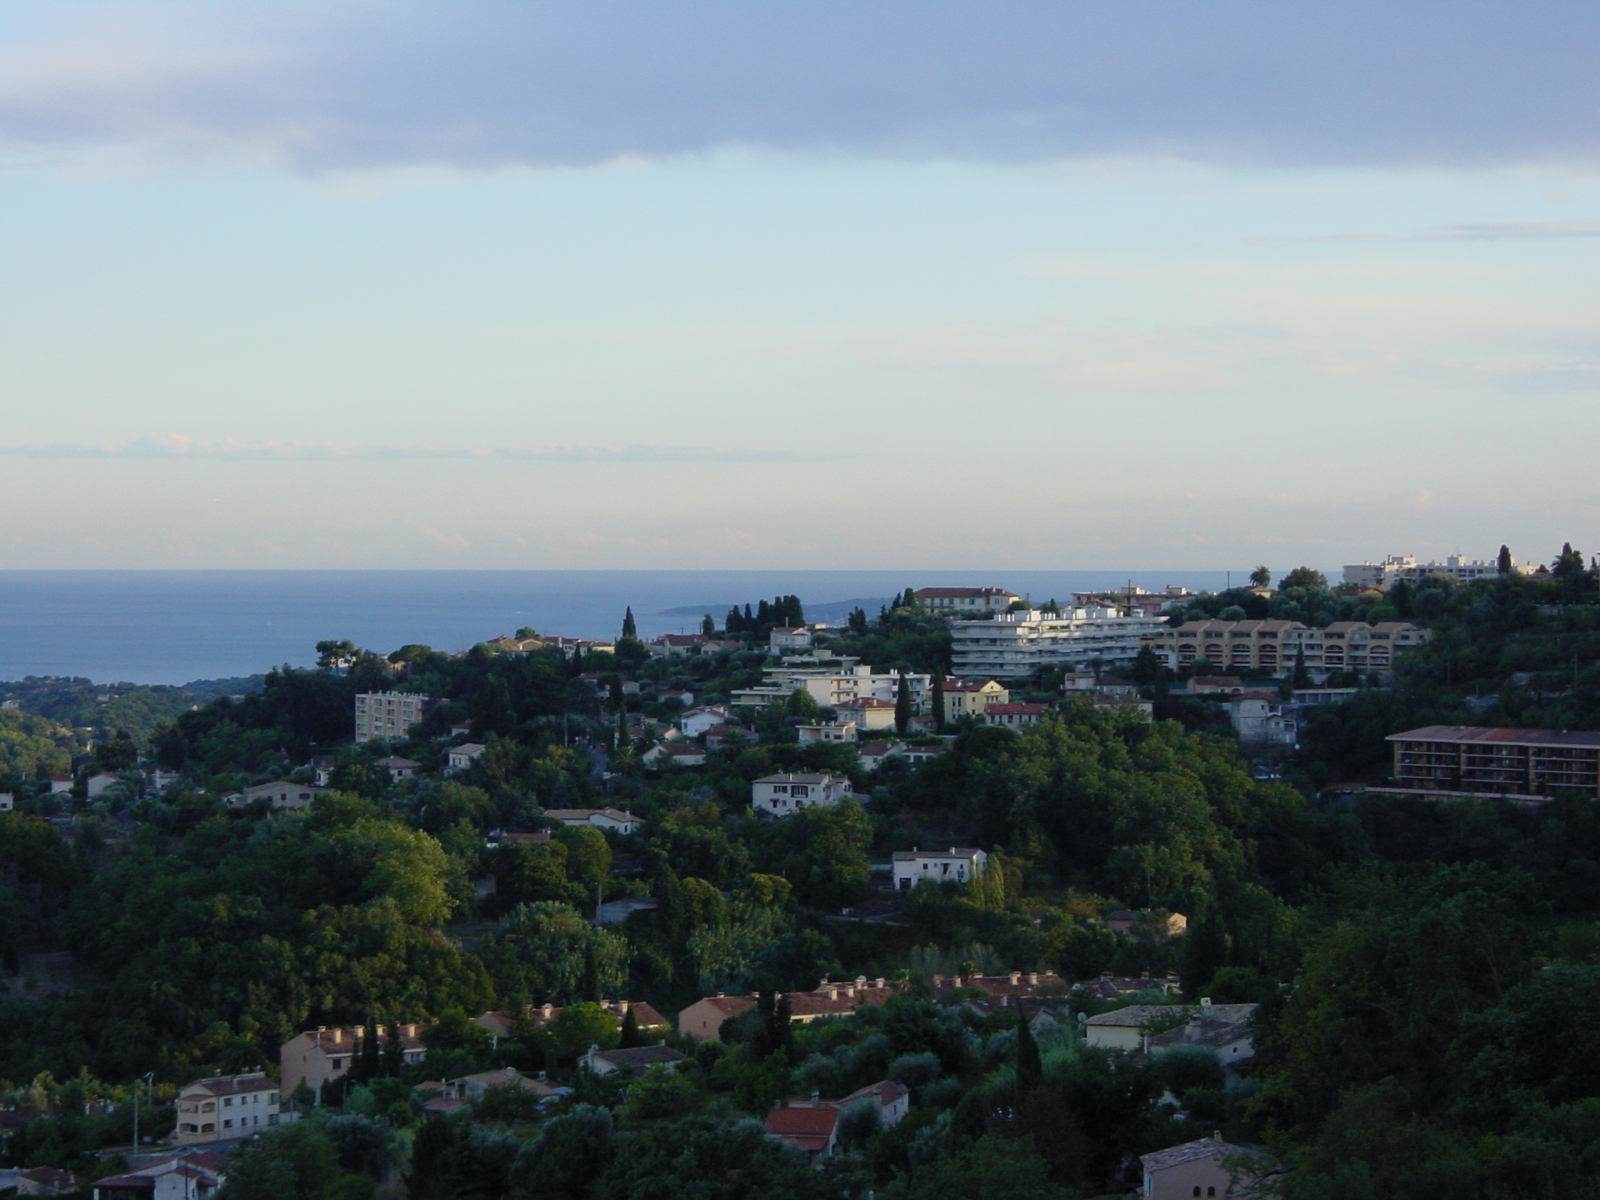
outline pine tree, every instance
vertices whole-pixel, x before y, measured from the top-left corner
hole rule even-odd
[[[621,635],[624,638],[637,640],[637,625],[630,605],[625,612]]]

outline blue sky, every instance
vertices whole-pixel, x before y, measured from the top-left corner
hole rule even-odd
[[[1592,67],[1600,9],[1588,4],[995,4],[77,3],[9,5],[0,40],[0,401],[0,567],[377,567],[1190,568],[1330,566],[1394,552],[1549,557],[1565,539],[1594,550],[1600,382],[1600,91]]]

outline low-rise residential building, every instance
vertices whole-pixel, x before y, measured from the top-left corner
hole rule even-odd
[[[376,765],[388,772],[392,780],[398,782],[414,778],[421,765],[418,762],[397,756],[388,756],[377,761]]]
[[[815,1093],[810,1098],[793,1098],[767,1112],[766,1124],[769,1135],[814,1157],[826,1157],[836,1149],[838,1120],[846,1112],[863,1104],[877,1111],[879,1128],[887,1129],[898,1123],[909,1112],[909,1090],[897,1081],[885,1080],[864,1087],[841,1099],[824,1099]]]
[[[814,990],[787,993],[791,1024],[807,1024],[823,1018],[847,1016],[866,1004],[882,1005],[894,994],[883,977],[873,980],[861,976],[850,982],[831,982],[825,979]],[[680,1012],[678,1019],[679,1035],[698,1041],[720,1041],[723,1022],[755,1009],[757,996],[729,996],[720,994],[701,999]]]
[[[14,794],[9,792],[0,793],[0,813],[8,813],[14,811],[15,804],[14,799]]]
[[[70,774],[57,774],[50,777],[50,795],[71,793],[75,782],[74,777]]]
[[[1193,599],[1197,594],[1181,586],[1168,585],[1162,592],[1153,592],[1134,586],[1118,589],[1073,593],[1074,608],[1107,608],[1150,616],[1166,613],[1174,605]]]
[[[933,990],[938,997],[962,990],[976,990],[990,997],[1016,1000],[1065,997],[1069,990],[1065,980],[1055,972],[1028,972],[1015,971],[1002,975],[984,975],[976,973],[950,976],[935,974],[932,978]]]
[[[403,740],[408,736],[410,728],[424,720],[429,701],[428,697],[419,694],[388,691],[379,693],[358,693],[354,699],[355,740],[360,743],[376,740]]]
[[[1240,1197],[1246,1194],[1238,1185],[1228,1163],[1247,1157],[1247,1152],[1241,1148],[1214,1138],[1205,1138],[1141,1156],[1143,1172],[1140,1200],[1190,1200],[1194,1197],[1203,1197],[1207,1200]]]
[[[682,657],[701,652],[704,645],[708,640],[704,634],[662,634],[655,638],[647,647],[650,654],[657,657]]]
[[[796,731],[800,745],[817,744],[843,744],[856,742],[858,729],[855,721],[846,719],[827,723],[799,725]]]
[[[967,883],[981,876],[987,862],[988,854],[980,849],[966,847],[953,847],[943,850],[895,852],[891,857],[895,890],[908,891],[919,882],[950,883]]]
[[[707,755],[706,748],[693,742],[675,741],[659,742],[641,756],[641,761],[646,767],[657,768],[666,765],[688,767],[705,765]]]
[[[117,1175],[102,1178],[93,1184],[92,1200],[210,1200],[225,1183],[229,1160],[220,1154],[198,1150],[185,1150]]]
[[[588,808],[574,809],[550,809],[545,812],[546,817],[568,826],[587,826],[598,829],[612,831],[625,836],[635,833],[643,822],[627,811],[609,807],[597,809]]]
[[[1243,1019],[1213,1015],[1213,1011],[1219,1007],[1202,1002],[1201,1006],[1193,1011],[1184,1024],[1158,1034],[1148,1035],[1145,1044],[1146,1052],[1153,1057],[1193,1048],[1201,1048],[1213,1051],[1223,1069],[1232,1073],[1253,1056],[1253,1033],[1250,1016]],[[1256,1005],[1227,1007],[1245,1007],[1254,1012]]]
[[[895,726],[896,703],[871,696],[838,704],[835,711],[839,719],[853,723],[860,732],[875,732]]]
[[[448,749],[446,767],[447,771],[454,773],[465,771],[484,753],[487,747],[482,744],[468,742]]]
[[[691,739],[706,733],[716,726],[733,723],[735,718],[731,708],[719,705],[692,708],[679,715],[677,723],[683,737]]]
[[[17,1171],[15,1177],[15,1196],[22,1197],[63,1195],[78,1190],[77,1177],[72,1171],[53,1167],[35,1167]],[[0,1183],[1,1191],[4,1183]]]
[[[541,1079],[526,1076],[512,1067],[505,1067],[498,1070],[483,1072],[444,1081],[440,1094],[448,1098],[468,1102],[481,1098],[492,1089],[505,1089],[528,1093],[539,1099],[549,1099],[562,1094],[558,1088]]]
[[[1143,641],[1164,627],[1161,618],[1122,614],[1112,609],[1075,609],[1053,614],[1034,609],[999,613],[986,620],[952,620],[952,672],[963,677],[992,677],[998,680],[1026,678],[1040,669],[1065,665],[1080,668],[1133,662]]]
[[[1439,725],[1424,727],[1388,736],[1393,746],[1392,785],[1371,790],[1446,798],[1451,796],[1542,800],[1564,790],[1600,796],[1600,732]]]
[[[672,1072],[687,1059],[685,1055],[663,1044],[605,1051],[594,1045],[579,1059],[581,1066],[595,1076],[602,1078],[620,1076],[624,1078],[637,1078],[653,1067],[661,1066]]]
[[[1154,1026],[1165,1026],[1160,1032],[1185,1024],[1195,1011],[1192,1006],[1170,1005],[1132,1005],[1124,1008],[1091,1016],[1084,1024],[1085,1041],[1091,1047],[1131,1051],[1142,1050],[1146,1036]],[[1254,1004],[1234,1004],[1214,1005],[1207,999],[1201,999],[1200,1006],[1208,1019],[1244,1024],[1248,1022],[1258,1007]]]
[[[764,682],[759,686],[734,690],[731,698],[736,705],[765,706],[786,703],[795,691],[804,691],[822,707],[839,710],[867,699],[883,701],[893,706],[898,697],[902,672],[893,670],[880,672],[859,664],[853,659],[829,659],[814,655],[803,658],[791,657],[777,665],[764,668]],[[907,673],[905,677],[913,714],[922,715],[930,712],[932,676],[924,673]]]
[[[984,724],[1020,730],[1030,728],[1039,723],[1050,710],[1050,705],[1035,703],[1005,703],[1003,704],[990,704],[984,711],[982,719]]]
[[[1005,589],[993,587],[930,587],[914,591],[915,601],[937,616],[963,616],[1003,612],[1022,598]]]
[[[904,742],[884,740],[858,744],[858,758],[862,766],[869,771],[876,771],[891,757],[904,757],[909,748]]]
[[[302,1082],[315,1091],[328,1081],[340,1078],[347,1074],[360,1050],[366,1026],[323,1028],[300,1033],[281,1045],[279,1080],[282,1096],[292,1096]],[[426,1057],[426,1046],[421,1039],[419,1025],[402,1024],[392,1027],[399,1035],[402,1065],[410,1067]],[[374,1030],[382,1043],[386,1043],[391,1027],[378,1026]]]
[[[964,717],[981,717],[988,705],[1009,703],[1010,698],[1009,691],[993,679],[981,681],[971,680],[949,679],[943,683],[944,718],[947,723],[954,723]]]
[[[236,807],[246,807],[257,802],[267,802],[273,810],[297,810],[307,808],[325,789],[281,780],[277,780],[248,787],[236,795],[237,799],[231,802]]]
[[[1278,676],[1291,672],[1302,659],[1307,670],[1319,673],[1337,670],[1389,674],[1398,655],[1426,640],[1428,632],[1408,622],[1336,622],[1323,629],[1311,629],[1298,622],[1283,620],[1253,620],[1225,621],[1216,619],[1185,622],[1182,626],[1162,628],[1148,641],[1162,661],[1171,670],[1187,669],[1202,659],[1218,668],[1263,670]]]
[[[785,773],[771,775],[755,780],[752,784],[752,806],[756,812],[776,817],[789,816],[803,808],[835,805],[851,795],[849,781],[841,777],[823,774],[798,774]]]
[[[671,1029],[666,1019],[648,1003],[641,1001],[624,1001],[602,1000],[599,1006],[614,1017],[621,1027],[631,1010],[637,1029],[646,1034]],[[476,1023],[498,1038],[510,1038],[519,1020],[518,1014],[506,1011],[488,1011],[476,1018]],[[523,1010],[520,1021],[537,1028],[548,1025],[560,1016],[564,1007],[548,1004],[529,1006]]]
[[[294,1120],[295,1113],[281,1110],[279,1084],[260,1072],[225,1077],[217,1076],[196,1081],[181,1089],[176,1100],[176,1125],[170,1140],[173,1145],[194,1145],[238,1138]]]
[[[86,782],[86,793],[89,799],[95,799],[112,786],[125,782],[119,776],[106,772],[101,772],[89,777]]]
[[[1292,715],[1285,712],[1283,704],[1275,694],[1266,692],[1246,692],[1229,696],[1223,703],[1231,724],[1242,744],[1261,746],[1294,746],[1298,736],[1298,723]]]
[[[795,627],[773,627],[769,635],[769,647],[773,652],[781,655],[806,652],[811,649],[813,642],[813,631],[805,625]]]

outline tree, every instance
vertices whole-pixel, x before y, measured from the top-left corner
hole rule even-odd
[[[1039,1048],[1032,1032],[1026,1006],[1021,1006],[1018,1010],[1016,1037],[1016,1101],[1019,1109],[1027,1097],[1043,1082],[1043,1067]]]
[[[865,634],[869,631],[868,617],[864,609],[858,606],[849,613],[848,620],[848,628],[852,633]]]
[[[702,635],[708,638],[714,637],[717,631],[714,619],[709,612],[703,616],[701,627]]]
[[[912,715],[912,702],[908,676],[907,672],[903,670],[898,673],[898,680],[895,707],[895,718],[896,732],[903,736],[907,731]]]
[[[350,640],[324,640],[316,643],[315,648],[318,655],[317,666],[323,670],[343,670],[355,663],[361,653]]]
[[[1514,569],[1514,561],[1508,547],[1503,544],[1499,550],[1497,558],[1497,569],[1500,574],[1505,575],[1511,574]]]
[[[1302,588],[1312,590],[1326,590],[1328,586],[1327,576],[1307,566],[1300,566],[1291,571],[1281,579],[1279,586],[1280,591],[1295,588]]]
[[[941,669],[936,669],[933,676],[931,701],[936,732],[943,734],[945,727],[944,673]]]
[[[621,634],[621,638],[637,640],[637,625],[630,605],[626,609]]]
[[[1297,650],[1291,678],[1293,688],[1308,688],[1312,682],[1306,664],[1303,650]]]
[[[1270,586],[1272,577],[1271,569],[1264,565],[1258,565],[1250,574],[1249,579],[1251,586],[1259,588],[1266,588]]]

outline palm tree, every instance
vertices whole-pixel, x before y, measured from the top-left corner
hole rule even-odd
[[[1249,579],[1252,587],[1265,588],[1271,584],[1272,574],[1269,568],[1264,565],[1259,565],[1251,572]]]

